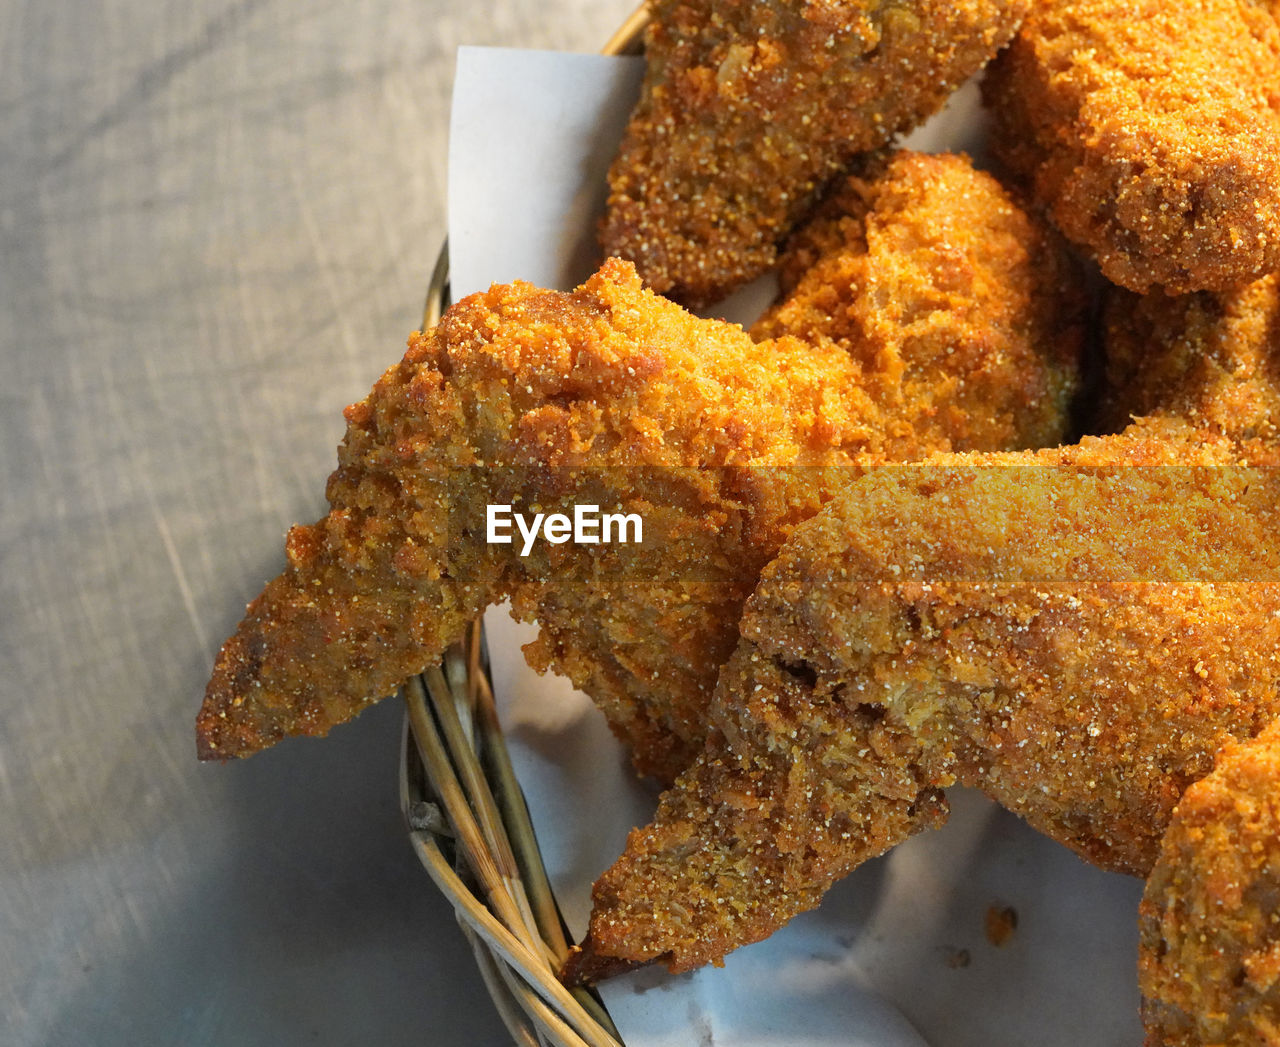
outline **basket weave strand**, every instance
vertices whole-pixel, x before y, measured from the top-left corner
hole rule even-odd
[[[602,1006],[589,992],[566,989],[555,977],[569,950],[524,805],[510,768],[482,656],[483,632],[477,621],[465,641],[446,652],[445,665],[410,680],[401,690],[408,712],[402,768],[402,798],[412,846],[469,935],[494,1002],[517,1042],[558,1047],[621,1047],[621,1041]]]

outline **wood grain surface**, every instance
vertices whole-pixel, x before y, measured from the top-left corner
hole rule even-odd
[[[0,1042],[8,1044],[499,1044],[507,1041],[447,905],[435,896],[403,836],[395,788],[401,709],[389,703],[322,744],[296,743],[233,767],[197,766],[191,725],[216,647],[260,585],[282,565],[281,537],[290,522],[316,518],[342,429],[341,406],[363,395],[416,325],[428,275],[445,232],[447,124],[454,51],[462,43],[595,51],[632,9],[630,0],[280,2],[276,0],[86,0],[73,4],[10,0],[0,8],[0,841]]]

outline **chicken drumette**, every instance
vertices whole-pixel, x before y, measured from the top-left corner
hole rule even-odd
[[[1114,434],[1036,453],[941,455],[921,464],[879,467],[843,489],[819,515],[797,528],[747,604],[739,647],[721,674],[706,748],[596,886],[590,934],[566,975],[582,979],[657,960],[679,970],[714,961],[816,904],[834,879],[946,816],[945,786],[972,785],[1103,868],[1152,877],[1144,907],[1143,981],[1151,1043],[1252,1043],[1280,1020],[1274,922],[1280,877],[1275,845],[1274,730],[1251,742],[1280,717],[1280,463],[1275,292],[1270,280],[1230,295],[1113,303],[1111,323],[1118,377],[1145,372],[1146,416]]]

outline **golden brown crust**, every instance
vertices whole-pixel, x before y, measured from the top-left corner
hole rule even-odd
[[[881,413],[880,431],[889,432],[896,426],[916,432],[924,450],[994,450],[1049,446],[1062,441],[1085,328],[1085,302],[1079,275],[1059,237],[1040,218],[1027,211],[996,179],[957,154],[928,155],[904,150],[876,158],[861,171],[841,179],[815,215],[788,241],[781,260],[783,298],[751,328],[756,338],[789,334],[811,343],[834,341],[847,350],[861,368],[861,387]]]
[[[1190,787],[1179,802],[1162,844],[1160,857],[1146,885],[1141,909],[1139,973],[1147,1047],[1272,1047],[1280,1043],[1280,723],[1274,723],[1253,740],[1227,746],[1219,756],[1213,773]]]
[[[592,575],[592,558],[566,556],[569,546],[541,546],[538,556],[523,558],[483,540],[486,504],[597,501],[607,511],[619,501],[648,513],[659,531],[668,524],[666,562],[684,555],[720,571],[701,594],[713,608],[736,583],[735,607],[747,596],[760,566],[757,529],[775,527],[794,509],[768,490],[756,492],[752,469],[774,465],[839,464],[846,416],[824,390],[854,376],[848,355],[830,347],[755,344],[739,327],[696,318],[641,288],[632,268],[612,262],[572,295],[517,284],[494,288],[454,306],[434,331],[413,337],[403,361],[384,375],[366,400],[347,409],[348,431],[327,491],[332,508],[325,520],[290,532],[288,568],[250,605],[244,622],[219,655],[198,722],[201,755],[209,759],[245,755],[290,734],[323,734],[434,661],[475,615],[506,591],[553,581],[582,598],[557,614],[547,606],[547,622],[565,628],[610,605],[618,594]],[[661,532],[652,547],[630,563],[636,573],[651,567],[663,546]],[[679,651],[649,651],[644,656],[678,670]],[[618,570],[616,555],[599,569]]]
[[[1169,296],[1157,292],[1143,297],[1118,288],[1109,292],[1104,317],[1107,362],[1106,385],[1098,423],[1107,428],[1120,429],[1132,418],[1158,411],[1197,418],[1202,425],[1216,432],[1275,441],[1280,432],[1280,281],[1273,275],[1227,292]]]
[[[726,0],[657,0],[646,39],[648,66],[643,92],[609,175],[610,194],[600,237],[606,253],[633,260],[649,286],[693,306],[706,305],[768,269],[778,244],[804,215],[825,183],[858,153],[877,148],[930,115],[1008,39],[1029,5],[1029,0],[770,0],[753,4]]]
[[[1267,9],[1246,0],[1150,0],[1121,4],[1105,0],[1066,0],[1036,5],[1010,46],[986,73],[984,92],[995,119],[994,145],[1002,159],[1028,183],[1067,237],[1093,251],[1109,280],[1139,292],[1160,286],[1172,293],[1230,289],[1280,267],[1280,29]]]
[[[916,741],[868,707],[854,707],[742,646],[722,672],[722,685],[735,699],[716,708],[717,727],[704,753],[664,795],[652,825],[631,832],[624,855],[595,884],[586,962],[578,961],[575,973],[585,979],[598,978],[618,959],[635,964],[661,960],[673,973],[716,962],[733,948],[764,938],[798,913],[814,907],[830,884],[867,858],[884,852],[913,833],[943,822],[946,802],[918,766]]]

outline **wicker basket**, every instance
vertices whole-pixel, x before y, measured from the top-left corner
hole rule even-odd
[[[465,640],[447,651],[442,665],[410,680],[400,691],[407,707],[401,766],[401,803],[414,849],[439,888],[452,903],[495,1004],[517,1044],[562,1047],[621,1047],[622,1041],[600,1000],[587,989],[567,990],[555,977],[570,949],[564,926],[547,878],[523,796],[513,771],[495,711],[481,621],[476,621]],[[434,326],[449,303],[447,243],[432,273],[423,319],[424,329]],[[647,16],[642,4],[604,47],[605,54],[638,53]]]

